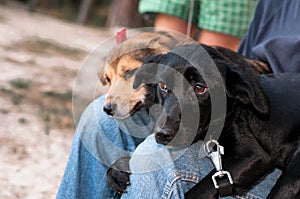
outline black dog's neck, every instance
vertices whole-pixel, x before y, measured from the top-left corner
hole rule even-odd
[[[232,100],[232,102],[229,98],[227,105],[227,111],[224,125],[221,134],[219,138],[219,143],[225,147],[226,145],[226,151],[231,151],[231,149],[233,150],[234,143],[238,141],[236,135],[238,135],[242,132],[239,131],[249,132],[252,132],[251,126],[247,125],[249,121],[253,118],[258,118],[256,114],[254,113],[252,108],[251,108],[247,105],[242,104],[239,102]],[[235,128],[237,126],[241,127],[239,129]],[[241,107],[245,107],[243,109],[239,108]]]

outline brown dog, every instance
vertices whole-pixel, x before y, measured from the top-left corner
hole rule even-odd
[[[108,114],[120,119],[125,118],[134,113],[146,104],[147,91],[144,87],[134,90],[133,87],[133,83],[136,70],[140,67],[146,56],[156,54],[163,54],[180,45],[195,42],[186,38],[177,39],[165,32],[144,32],[115,46],[107,57],[105,69],[99,73],[99,78],[102,83],[109,86],[109,88],[103,110]]]

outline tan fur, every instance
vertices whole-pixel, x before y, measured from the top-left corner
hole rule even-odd
[[[146,90],[143,86],[135,90],[132,88],[135,74],[129,78],[125,78],[124,75],[126,72],[140,67],[145,57],[148,55],[166,53],[177,46],[194,42],[188,39],[179,41],[167,33],[161,32],[145,32],[147,33],[142,33],[133,38],[127,40],[120,44],[116,45],[107,57],[106,65],[103,70],[99,74],[99,78],[102,83],[110,86],[106,97],[105,104],[112,103],[118,105],[114,113],[114,117],[121,118],[128,117],[136,105],[141,105],[145,102]],[[107,81],[108,78],[110,82]]]

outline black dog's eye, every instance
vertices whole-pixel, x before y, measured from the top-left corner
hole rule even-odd
[[[208,89],[206,87],[199,85],[201,84],[196,84],[194,87],[194,92],[197,94],[202,94]]]
[[[159,86],[160,90],[164,92],[168,92],[169,90],[167,86],[165,86],[167,85],[163,83],[159,83]]]

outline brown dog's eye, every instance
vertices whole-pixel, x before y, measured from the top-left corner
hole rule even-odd
[[[167,86],[165,86],[167,85],[163,83],[159,83],[159,86],[160,90],[164,92],[168,92],[169,90]]]
[[[109,84],[110,84],[110,78],[106,77],[105,77],[105,81]]]
[[[207,89],[207,88],[198,84],[197,83],[194,87],[194,92],[197,94],[203,94]]]

